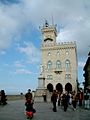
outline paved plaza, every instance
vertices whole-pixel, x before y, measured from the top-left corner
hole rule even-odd
[[[63,108],[59,107],[58,108],[57,112],[53,112],[52,109],[52,103],[48,103],[40,102],[42,103],[38,102],[36,102],[35,101],[34,106],[36,110],[36,112],[34,116],[33,120],[90,120],[90,110],[87,110],[81,109],[78,107],[76,111],[73,111],[71,105],[65,113],[63,110]],[[18,100],[14,101],[8,101],[8,104],[5,106],[0,106],[0,120],[27,120],[27,119],[24,113],[25,113],[25,109],[24,102],[26,101],[22,100]]]

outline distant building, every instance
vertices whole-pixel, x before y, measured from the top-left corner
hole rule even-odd
[[[83,71],[84,69],[84,79],[85,77],[84,89],[89,88],[90,90],[90,53],[89,51],[88,58],[85,65]]]
[[[54,25],[49,25],[47,21],[46,21],[44,26],[43,26],[41,30],[42,32],[42,36],[43,36],[41,49],[42,55],[41,73],[38,79],[38,86],[36,94],[37,96],[43,94],[41,93],[46,91],[46,94],[53,91],[55,89],[60,92],[70,91],[75,90],[77,91],[77,81],[78,77],[77,72],[77,49],[76,42],[71,42],[57,43],[56,41],[57,33],[56,26]]]

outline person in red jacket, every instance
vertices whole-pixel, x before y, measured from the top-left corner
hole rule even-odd
[[[82,89],[78,94],[78,98],[79,106],[81,107],[83,103],[84,95]]]

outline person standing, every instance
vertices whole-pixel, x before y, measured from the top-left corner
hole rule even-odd
[[[64,110],[66,113],[68,106],[69,100],[69,96],[67,92],[67,91],[63,94],[62,99]]]
[[[61,98],[61,92],[58,92],[58,106],[60,106]]]
[[[58,95],[57,94],[56,90],[53,90],[52,96],[51,97],[51,101],[53,104],[53,111],[56,112],[57,112],[56,104]]]
[[[42,95],[43,97],[44,102],[47,102],[46,95],[45,91]]]
[[[72,103],[72,95],[70,91],[69,93],[69,105],[73,104]]]
[[[1,104],[6,105],[7,104],[6,100],[7,101],[6,97],[7,97],[4,90],[1,90]]]
[[[73,110],[75,111],[76,110],[77,100],[77,95],[75,91],[73,91],[72,96],[72,100]]]
[[[28,91],[25,95],[26,100],[25,104],[26,108],[26,114],[28,119],[29,117],[30,111],[32,114],[36,112],[36,111],[33,107],[34,102],[32,92],[31,94],[31,89],[28,89]]]
[[[84,95],[82,90],[81,90],[78,95],[79,105],[81,108],[82,106]]]
[[[28,89],[28,91],[25,95],[26,100],[31,99],[32,101],[32,96],[31,89]]]
[[[85,109],[89,109],[90,107],[89,103],[90,95],[88,91],[86,90],[84,94],[84,103],[85,107],[84,105]]]

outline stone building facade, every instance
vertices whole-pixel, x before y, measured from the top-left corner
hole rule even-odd
[[[58,44],[56,40],[57,34],[56,26],[54,25],[50,25],[46,22],[44,26],[43,26],[41,30],[42,32],[42,43],[41,48],[42,56],[41,73],[38,79],[38,86],[36,94],[38,95],[42,94],[42,90],[44,92],[48,91],[51,92],[55,89],[58,91],[62,92],[76,90],[77,92],[77,81],[78,77],[77,72],[77,49],[76,42],[71,42],[59,43]]]

